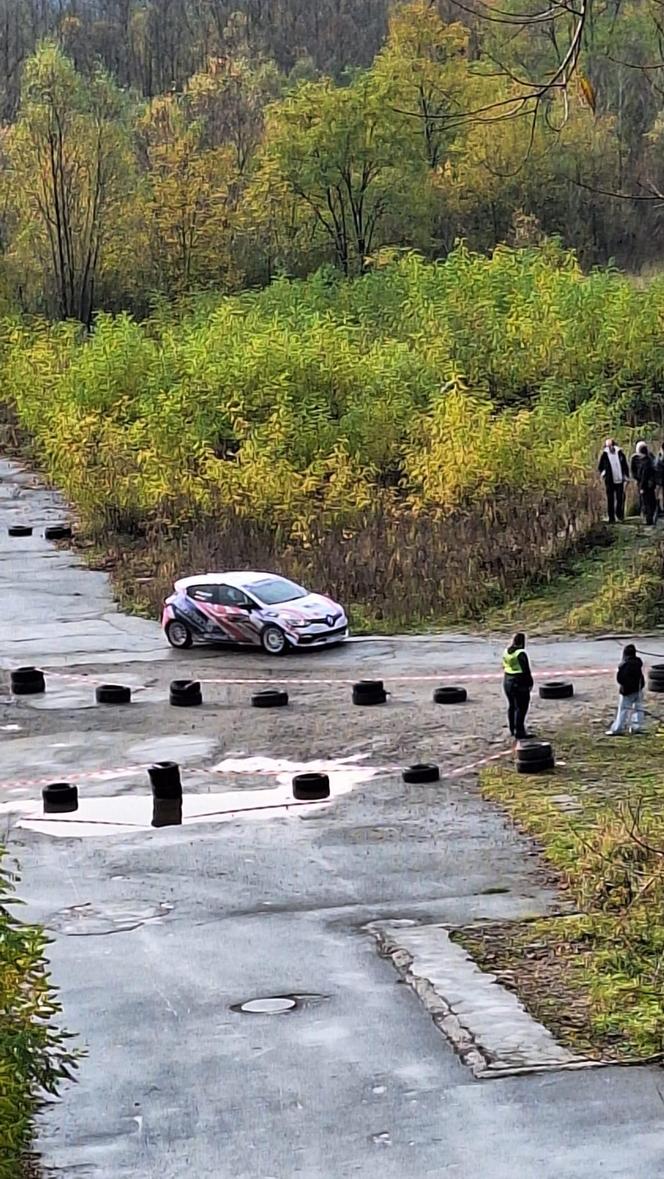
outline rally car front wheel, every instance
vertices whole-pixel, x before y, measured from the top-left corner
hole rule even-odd
[[[191,647],[193,642],[193,637],[188,627],[182,622],[178,620],[172,620],[166,625],[165,632],[167,640],[171,646],[177,649],[187,649]]]
[[[270,655],[279,656],[283,655],[287,652],[289,645],[288,640],[284,632],[278,627],[274,625],[267,625],[261,633],[261,644],[264,651]]]

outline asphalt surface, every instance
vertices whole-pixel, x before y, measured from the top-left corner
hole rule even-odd
[[[87,1050],[78,1083],[44,1113],[40,1145],[45,1168],[62,1176],[152,1179],[330,1179],[448,1175],[458,1179],[654,1179],[664,1172],[664,1073],[655,1068],[611,1068],[475,1081],[365,928],[370,921],[458,922],[545,912],[555,905],[529,844],[479,798],[469,766],[504,749],[503,705],[495,669],[501,645],[471,636],[369,641],[276,663],[255,652],[168,652],[155,624],[119,615],[105,577],[82,568],[75,555],[42,540],[43,525],[63,519],[62,503],[7,464],[0,464],[0,666],[35,662],[49,670],[47,696],[0,703],[2,800],[19,809],[1,818],[10,854],[20,862],[27,916],[44,921],[52,934],[51,961],[64,1006],[64,1020]],[[181,761],[186,790],[197,795],[252,791],[270,797],[277,777],[243,758],[286,759],[305,766],[319,759],[375,769],[371,779],[350,778],[327,807],[214,820],[192,827],[107,834],[102,826],[83,837],[58,838],[18,826],[22,808],[39,799],[39,779],[79,779],[82,794],[93,799],[132,800],[147,789],[143,762],[168,756]],[[576,671],[580,690],[572,707],[584,715],[613,709],[611,679],[616,643],[533,643],[532,662],[542,673]],[[247,704],[251,680],[290,682],[291,706],[282,713],[258,713]],[[393,694],[385,709],[352,709],[348,682],[373,676],[384,678]],[[205,680],[202,710],[169,709],[168,680],[195,673]],[[469,683],[470,703],[454,712],[431,705],[432,680],[446,675]],[[395,766],[426,757],[440,761],[444,781],[433,786],[405,787]],[[102,679],[132,685],[135,702],[125,710],[93,707],[93,685]],[[298,995],[297,1006],[281,1015],[246,1014],[234,1009],[249,998]],[[34,523],[33,538],[11,540],[8,523]],[[564,704],[535,714],[535,722],[553,729]],[[214,770],[234,757],[239,771]]]

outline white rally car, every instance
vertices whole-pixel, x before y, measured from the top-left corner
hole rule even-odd
[[[348,635],[348,622],[344,609],[327,596],[313,593],[279,575],[264,572],[236,571],[183,578],[175,582],[173,593],[164,601],[162,626],[170,646],[182,649],[190,647],[195,640],[208,643],[246,644],[262,647],[268,654],[281,655],[290,649],[342,643]]]

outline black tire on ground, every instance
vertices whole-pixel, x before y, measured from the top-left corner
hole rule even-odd
[[[34,667],[24,667],[13,670],[10,674],[10,678],[11,690],[14,695],[26,695],[39,694],[45,692],[45,678],[44,674],[41,670]]]
[[[167,640],[172,647],[176,649],[189,649],[193,643],[193,637],[191,632],[184,622],[177,620],[170,620],[165,627],[165,633]]]
[[[112,684],[103,684],[96,687],[95,692],[95,698],[97,703],[102,704],[117,705],[131,703],[131,690],[129,687]]]
[[[75,812],[78,808],[78,792],[77,787],[66,783],[54,783],[45,787],[42,791],[43,809],[45,814],[70,813]]]
[[[418,763],[408,767],[403,770],[402,777],[404,782],[413,784],[420,783],[428,783],[435,782],[440,780],[440,773],[438,765],[431,763]]]
[[[302,773],[294,776],[292,781],[293,797],[299,800],[318,800],[328,798],[330,794],[330,787],[329,778],[326,774],[318,773]]]
[[[535,774],[553,770],[555,767],[555,762],[553,756],[526,762],[518,762],[516,766],[517,773],[522,774]]]
[[[263,630],[261,634],[261,646],[266,653],[273,656],[281,656],[286,654],[289,647],[289,643],[286,635],[280,627],[269,623]]]
[[[658,679],[653,680],[653,679],[649,677],[647,686],[649,691],[656,694],[664,693],[664,680]]]
[[[171,683],[169,697],[171,705],[179,707],[192,707],[202,705],[202,695],[200,682],[196,681],[176,680]]]
[[[72,535],[72,528],[67,525],[53,525],[45,528],[44,533],[45,540],[61,540],[70,539]]]
[[[173,798],[159,798],[155,796],[153,799],[153,816],[151,822],[151,826],[155,828],[159,828],[182,824],[182,796]]]
[[[383,681],[360,681],[354,684],[352,692],[353,704],[361,706],[369,706],[383,704],[386,702],[387,696],[384,686]]]
[[[289,701],[289,697],[287,692],[283,690],[273,689],[265,689],[253,694],[251,698],[251,703],[253,707],[267,709],[267,708],[284,707],[288,705]]]
[[[652,664],[649,670],[649,675],[658,678],[664,678],[664,664]]]
[[[11,537],[24,537],[31,536],[33,532],[32,526],[22,525],[13,525],[8,528],[8,535]]]
[[[543,759],[553,756],[553,750],[550,742],[534,740],[522,743],[517,743],[516,756],[517,762],[524,763],[536,762]]]
[[[539,695],[541,699],[550,700],[567,699],[574,696],[574,688],[572,682],[566,681],[550,681],[540,685],[539,690]]]
[[[179,765],[171,761],[158,762],[149,767],[148,774],[151,783],[153,796],[157,800],[176,800],[182,798],[182,788]]]
[[[467,701],[467,689],[457,686],[443,686],[435,689],[433,695],[434,702],[438,704],[452,704],[463,703]]]

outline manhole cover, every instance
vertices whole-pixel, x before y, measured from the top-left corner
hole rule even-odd
[[[295,999],[286,997],[267,997],[250,1000],[236,1007],[236,1009],[244,1013],[267,1014],[276,1014],[285,1012],[294,1009],[297,1005]]]

